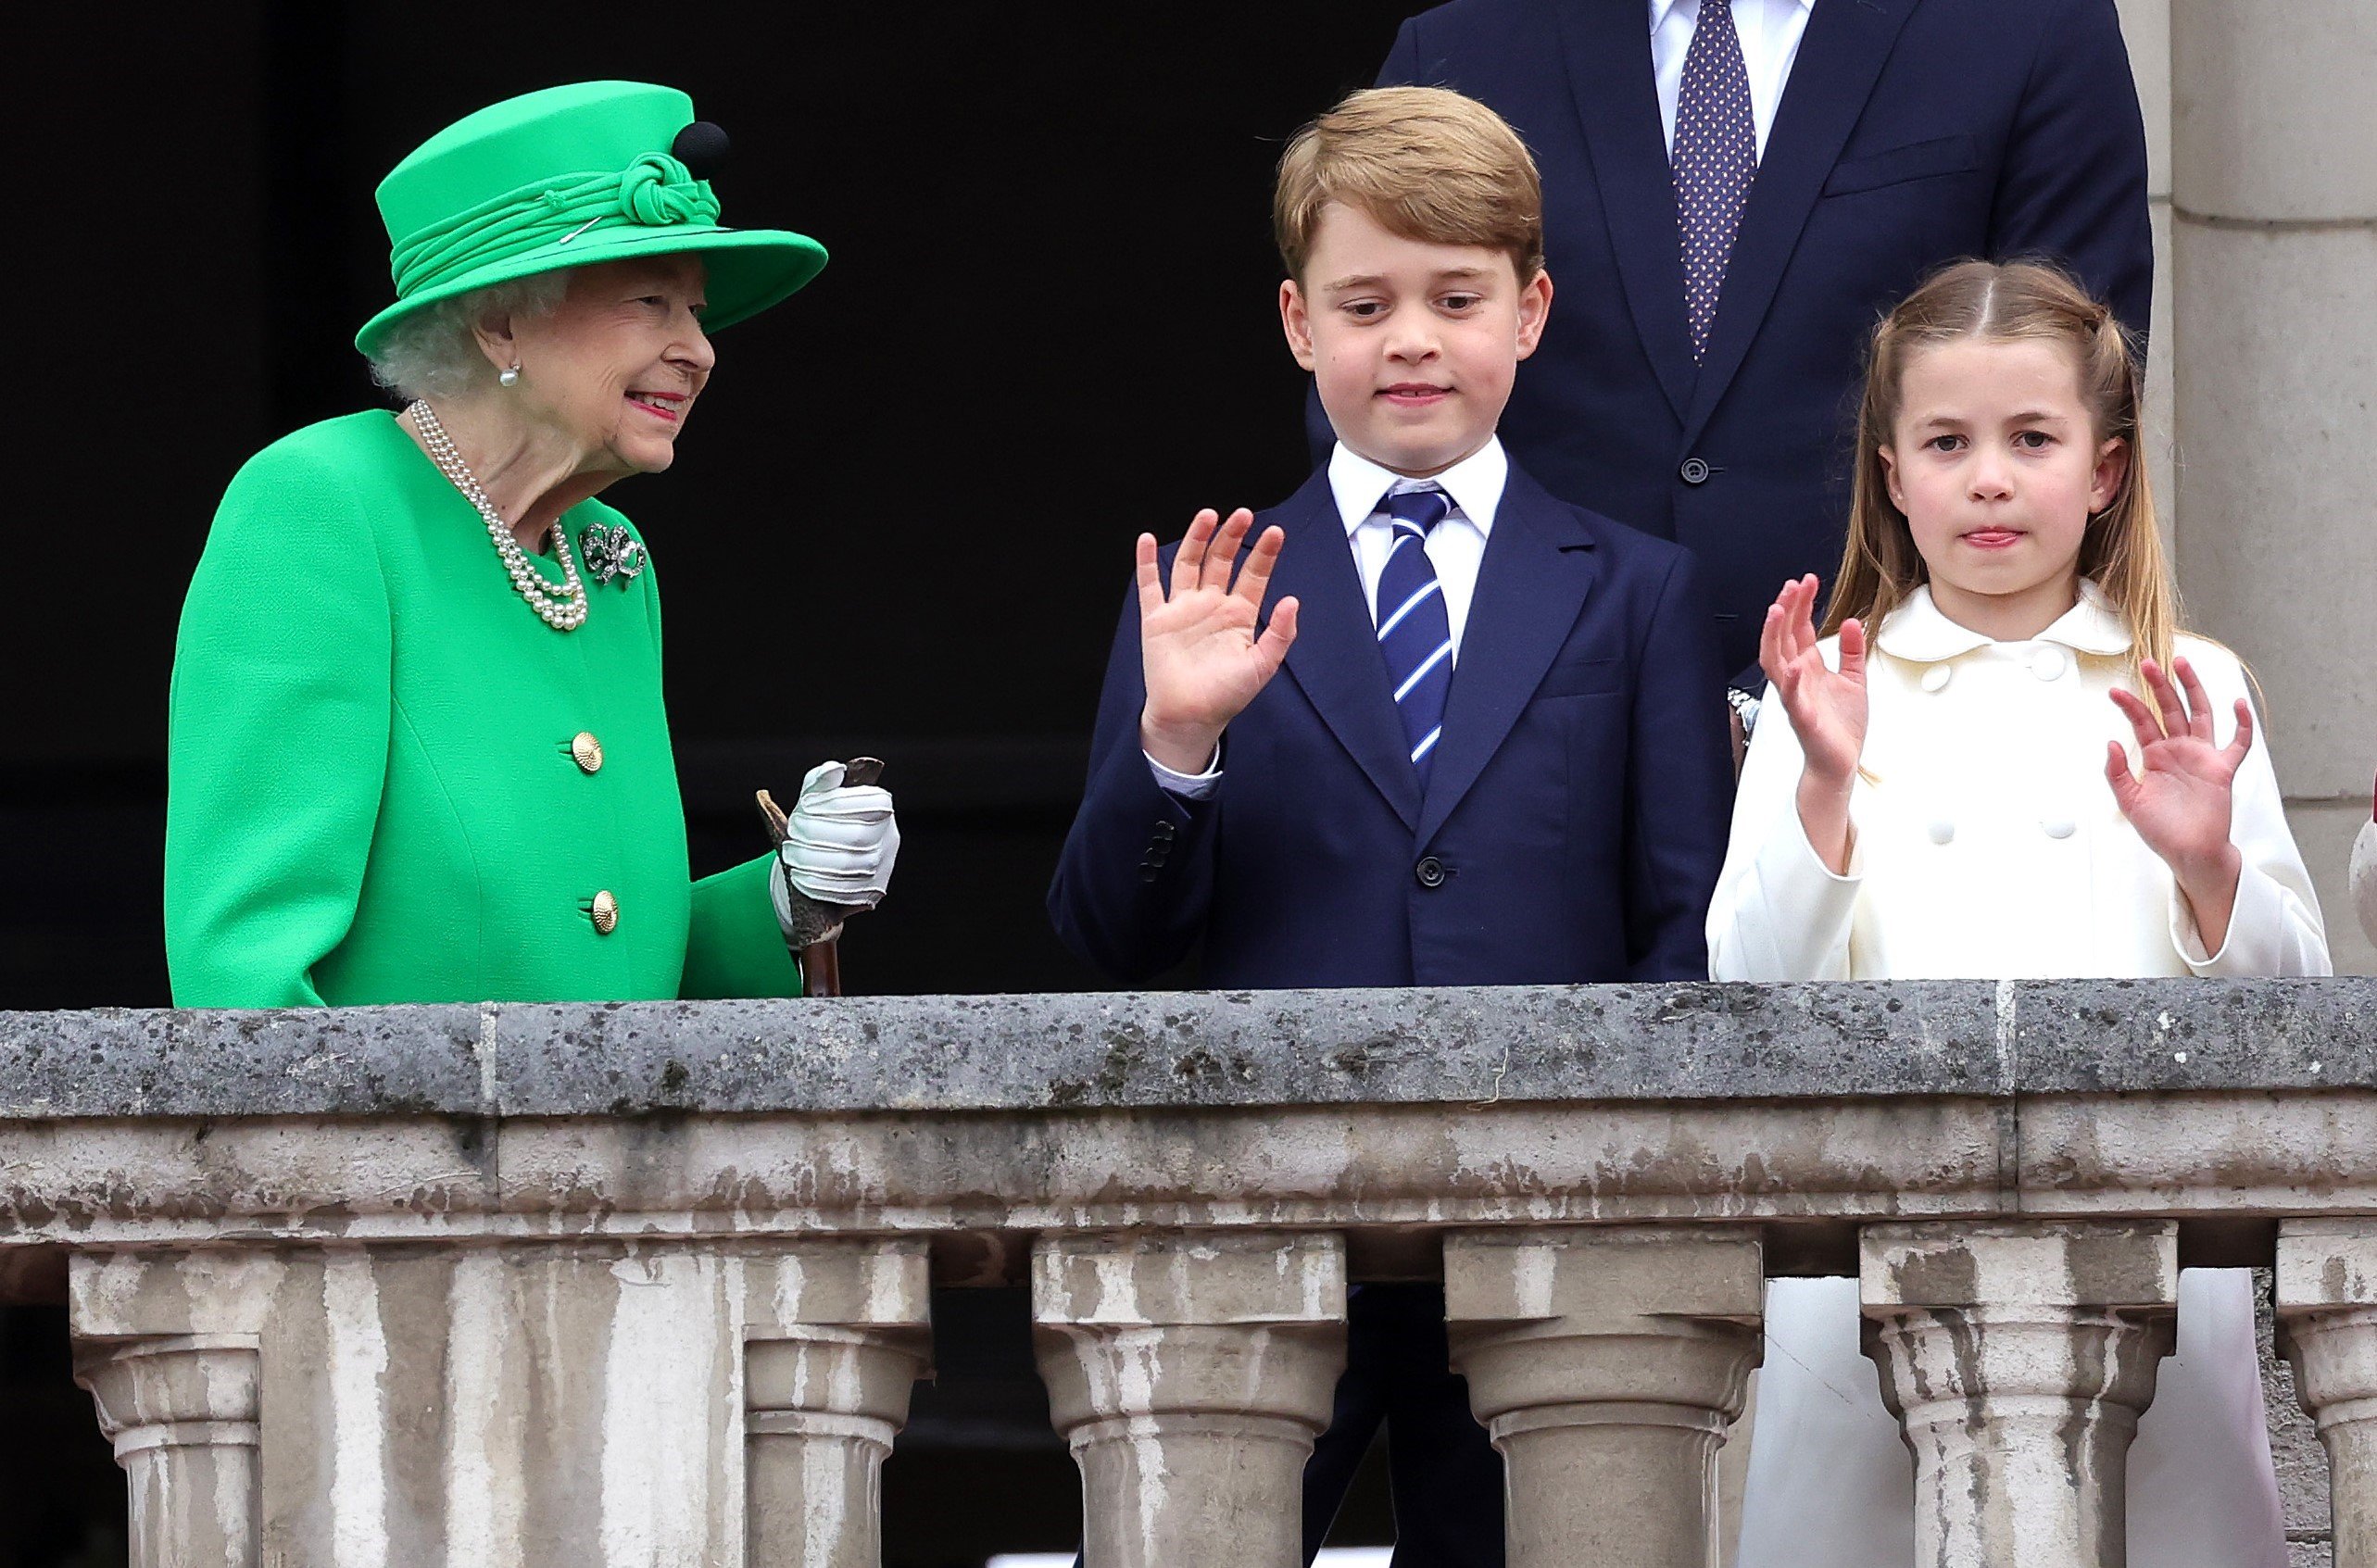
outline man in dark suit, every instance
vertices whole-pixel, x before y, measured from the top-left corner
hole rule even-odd
[[[1201,514],[1175,553],[1144,535],[1100,698],[1088,787],[1049,895],[1055,929],[1074,950],[1119,978],[1145,978],[1201,947],[1205,985],[1262,987],[1555,983],[1704,978],[1704,909],[1723,857],[1732,788],[1721,715],[1722,673],[1690,553],[1550,495],[1507,458],[1494,433],[1519,361],[1533,352],[1551,307],[1536,171],[1510,128],[1475,102],[1438,90],[1360,93],[1302,133],[1283,157],[1275,215],[1289,275],[1279,298],[1284,329],[1340,437],[1309,483],[1266,516]],[[1503,1561],[1501,1466],[1449,1366],[1440,1288],[1371,1285],[1354,1293],[1336,1420],[1307,1469],[1306,1549],[1316,1549],[1380,1420],[1390,1428],[1401,1568],[1493,1568]]]
[[[1517,383],[1501,430],[1513,453],[1555,495],[1692,548],[1703,562],[1727,669],[1750,681],[1764,611],[1784,580],[1837,568],[1846,514],[1846,458],[1865,348],[1877,318],[1936,265],[1964,256],[2058,258],[2139,333],[2146,328],[2152,266],[2143,123],[2112,0],[1457,0],[1406,21],[1378,80],[1452,86],[1493,107],[1524,136],[1543,174],[1549,268],[1561,285],[1562,311]]]

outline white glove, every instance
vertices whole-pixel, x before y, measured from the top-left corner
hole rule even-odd
[[[786,836],[778,852],[785,884],[807,898],[824,904],[873,909],[886,893],[900,841],[890,792],[877,785],[846,786],[844,763],[833,760],[810,771],[786,822]]]

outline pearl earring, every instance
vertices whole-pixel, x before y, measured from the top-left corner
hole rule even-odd
[[[521,367],[516,363],[499,371],[498,381],[500,384],[508,388],[516,385],[520,380]]]

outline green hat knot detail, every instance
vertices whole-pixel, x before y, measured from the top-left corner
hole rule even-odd
[[[707,183],[695,181],[684,164],[670,154],[648,153],[636,159],[620,177],[619,205],[623,213],[634,222],[649,226],[688,222],[716,222],[722,207]]]

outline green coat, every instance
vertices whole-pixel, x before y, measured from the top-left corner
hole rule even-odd
[[[652,571],[597,585],[585,624],[566,635],[548,628],[513,589],[479,517],[386,411],[325,420],[272,444],[241,469],[221,503],[182,612],[171,692],[166,881],[166,944],[176,1004],[246,1008],[321,1004],[799,995],[799,982],[768,897],[768,858],[693,883],[662,697],[660,606]],[[589,524],[623,525],[614,509],[588,500],[565,515],[572,546]],[[616,929],[599,933],[589,910],[605,890],[617,901]],[[572,754],[581,733],[599,741],[600,765],[589,773]]]

